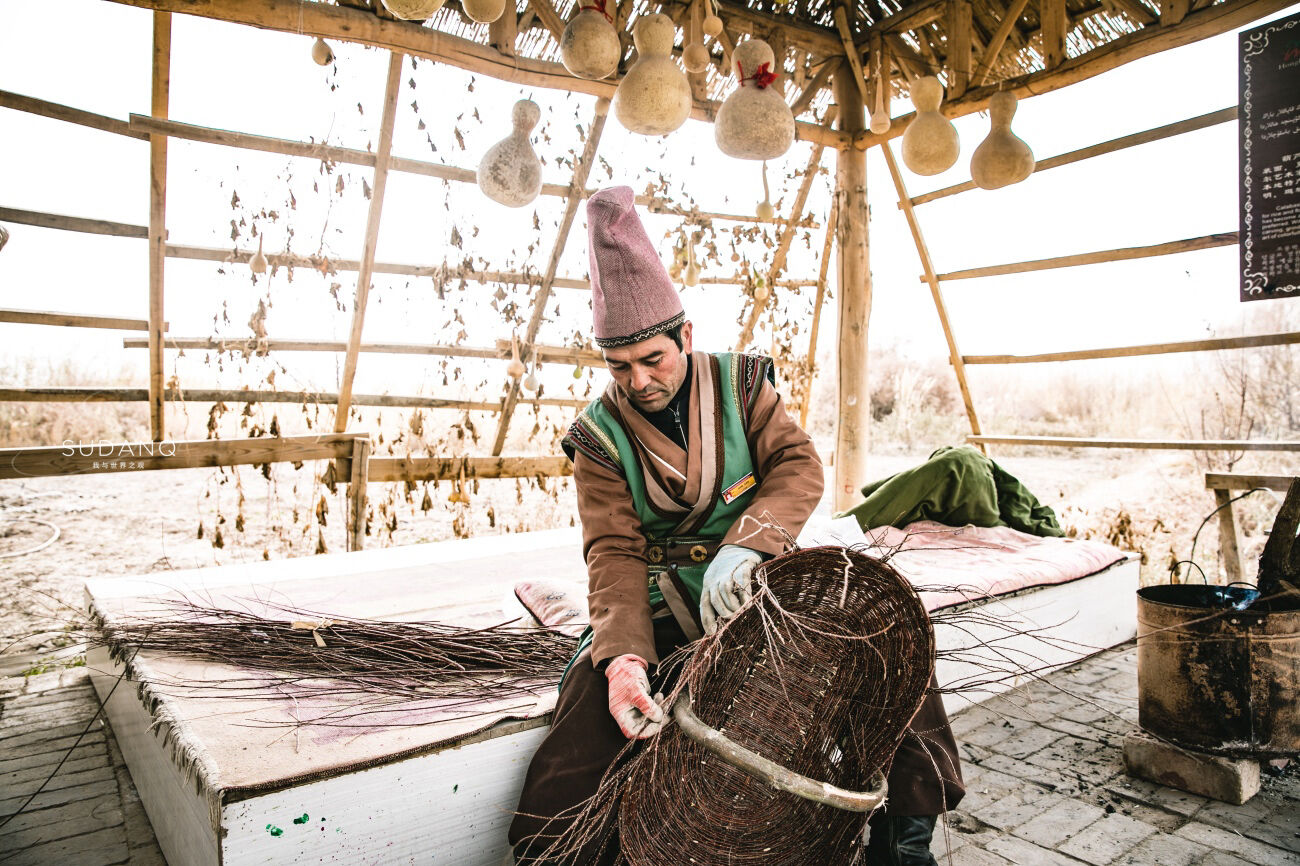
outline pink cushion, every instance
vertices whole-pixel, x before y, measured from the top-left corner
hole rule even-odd
[[[514,589],[515,595],[528,611],[545,627],[577,637],[587,627],[586,601],[571,588],[562,584],[545,581],[518,582]]]

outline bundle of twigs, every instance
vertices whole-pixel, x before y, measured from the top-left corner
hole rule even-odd
[[[467,627],[432,621],[387,621],[346,617],[282,605],[264,605],[275,617],[183,599],[166,601],[160,614],[141,619],[101,621],[97,639],[121,661],[140,650],[151,656],[171,656],[221,662],[246,671],[257,671],[257,677],[239,676],[187,684],[211,693],[239,692],[276,699],[287,690],[296,695],[366,695],[365,703],[357,712],[414,701],[462,702],[507,699],[553,687],[574,649],[574,638],[554,631],[503,624],[484,627]]]

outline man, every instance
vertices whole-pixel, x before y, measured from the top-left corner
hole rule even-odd
[[[568,827],[628,740],[652,737],[667,719],[652,695],[669,686],[657,665],[667,654],[717,627],[718,621],[734,615],[749,597],[750,577],[757,563],[786,549],[784,531],[796,536],[817,504],[824,486],[823,467],[809,438],[788,415],[775,389],[770,359],[755,356],[698,353],[678,295],[634,210],[632,190],[621,187],[595,193],[587,206],[595,336],[614,380],[600,398],[589,405],[570,429],[563,446],[572,460],[588,570],[590,625],[563,680],[551,728],[531,763],[509,837],[519,864],[541,864],[547,847]],[[606,864],[616,853],[589,846],[568,862]],[[946,718],[930,715],[921,730],[947,732]],[[943,810],[941,791],[938,806],[923,814],[933,816]],[[952,763],[940,753],[938,764]]]

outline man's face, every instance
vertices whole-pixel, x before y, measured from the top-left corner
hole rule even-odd
[[[632,403],[643,412],[654,412],[664,409],[683,384],[688,368],[688,357],[692,350],[692,324],[688,320],[682,327],[683,346],[680,350],[669,336],[662,334],[628,346],[603,349],[603,354],[615,382]]]

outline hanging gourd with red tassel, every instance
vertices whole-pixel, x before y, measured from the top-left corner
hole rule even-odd
[[[793,143],[795,132],[795,119],[778,86],[779,68],[770,46],[762,40],[752,38],[736,47],[733,57],[740,86],[727,98],[719,109],[714,126],[716,143],[723,154],[742,159],[765,160],[781,157]]]

